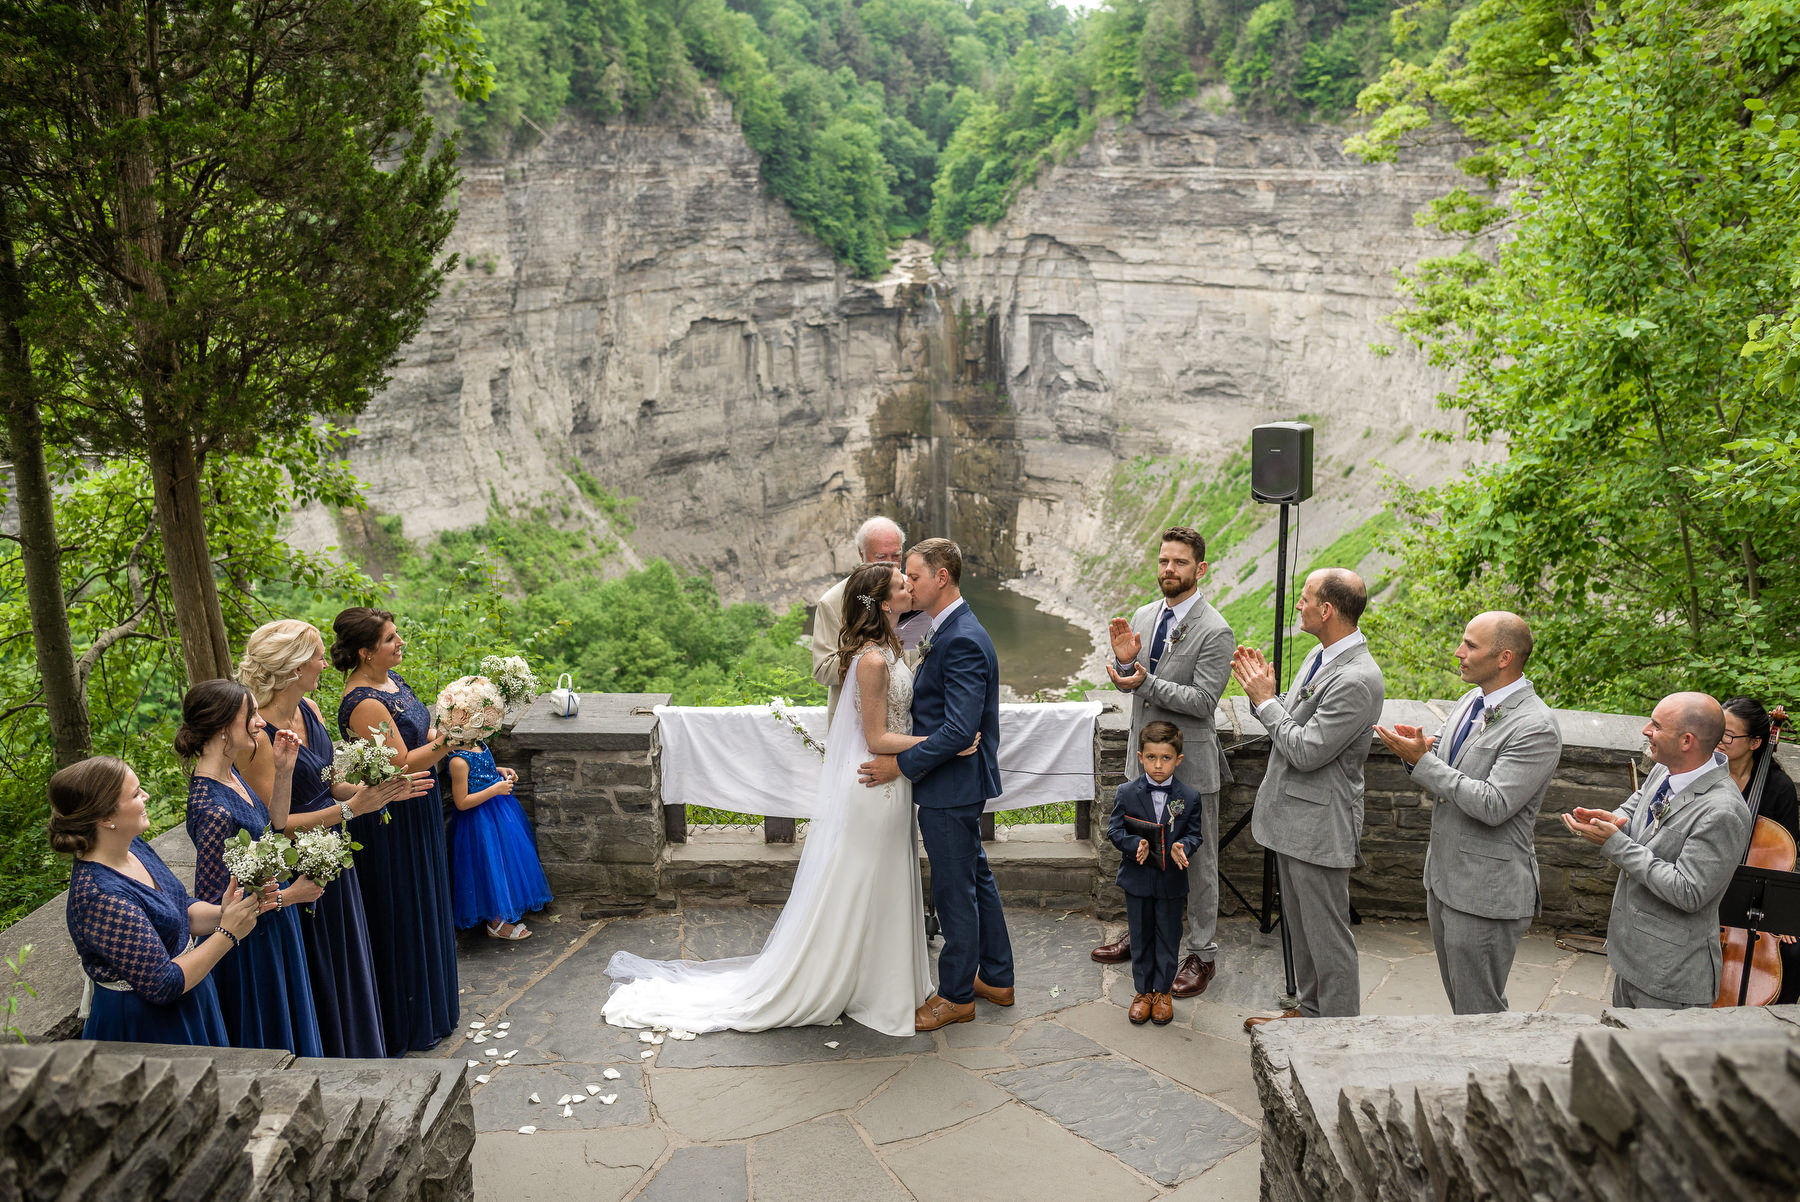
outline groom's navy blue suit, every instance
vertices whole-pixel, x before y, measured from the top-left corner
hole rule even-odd
[[[930,732],[926,740],[896,757],[901,773],[913,782],[921,836],[931,868],[931,893],[945,944],[939,960],[938,995],[957,1005],[973,1002],[977,967],[984,982],[998,989],[1014,986],[1013,958],[999,895],[981,843],[980,819],[987,800],[1001,793],[997,756],[999,739],[997,658],[990,637],[965,603],[957,605],[930,637],[930,648],[917,667],[911,711],[915,733]],[[981,744],[975,755],[959,756],[980,732]]]

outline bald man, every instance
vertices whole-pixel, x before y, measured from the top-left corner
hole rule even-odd
[[[1430,839],[1424,869],[1427,912],[1445,991],[1456,1014],[1498,1013],[1507,1009],[1505,988],[1520,940],[1541,908],[1534,831],[1536,818],[1560,759],[1562,740],[1558,723],[1523,672],[1534,646],[1530,628],[1517,614],[1493,610],[1469,620],[1455,653],[1462,679],[1475,687],[1463,696],[1438,735],[1430,738],[1415,726],[1375,727],[1376,734],[1400,759],[1433,802]]]
[[[1318,638],[1319,646],[1303,660],[1287,695],[1278,697],[1276,675],[1257,650],[1240,646],[1234,653],[1232,669],[1271,740],[1268,769],[1255,799],[1252,833],[1258,843],[1276,853],[1283,924],[1289,929],[1298,991],[1298,1007],[1276,1016],[1247,1018],[1246,1030],[1277,1017],[1334,1017],[1359,1015],[1361,998],[1358,960],[1350,925],[1348,879],[1357,860],[1364,810],[1364,765],[1373,745],[1372,729],[1380,716],[1386,684],[1357,625],[1368,601],[1365,584],[1353,571],[1325,568],[1307,577],[1296,607],[1301,630]]]
[[[1722,970],[1717,907],[1749,843],[1753,817],[1731,778],[1726,757],[1716,750],[1726,729],[1722,706],[1706,693],[1674,693],[1657,704],[1643,732],[1655,767],[1618,812],[1577,808],[1562,817],[1567,828],[1595,846],[1620,869],[1607,932],[1608,958],[1615,975],[1614,1006],[1673,1009],[1708,1006],[1716,999]]]
[[[835,584],[819,598],[814,613],[811,652],[814,678],[827,688],[827,724],[834,714],[841,688],[841,673],[837,646],[843,623],[846,578]],[[905,542],[903,530],[891,519],[877,516],[867,519],[857,530],[854,541],[858,564],[883,562],[901,566]]]

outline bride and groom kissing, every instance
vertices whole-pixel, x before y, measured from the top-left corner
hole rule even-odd
[[[700,1032],[827,1024],[843,1016],[888,1035],[903,1036],[973,1019],[977,996],[1002,1007],[1013,1004],[1013,959],[1000,898],[980,840],[980,819],[987,800],[1001,793],[998,765],[998,665],[992,641],[960,595],[961,549],[949,539],[932,538],[911,547],[901,568],[885,563],[862,564],[848,579],[838,653],[844,691],[830,723],[816,804],[787,904],[757,955],[713,961],[654,960],[620,949],[605,969],[618,982],[602,1011],[609,1024]],[[933,902],[944,942],[935,992],[927,958],[915,831],[927,850]],[[931,616],[916,672],[905,664],[893,623],[915,608]]]

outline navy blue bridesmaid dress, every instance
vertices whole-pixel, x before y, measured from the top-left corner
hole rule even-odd
[[[427,794],[386,807],[393,820],[383,824],[380,811],[352,819],[351,834],[366,849],[359,853],[363,901],[366,913],[385,1043],[390,1056],[428,1049],[456,1028],[459,1015],[458,979],[448,860],[439,789],[435,782]],[[366,737],[366,731],[350,731],[348,725],[356,705],[371,697],[380,702],[409,749],[425,744],[431,724],[430,713],[397,673],[388,673],[397,687],[392,693],[363,685],[349,690],[340,703],[337,722],[343,738]]]
[[[553,898],[539,859],[532,827],[517,799],[510,792],[494,796],[472,809],[454,811],[451,818],[451,843],[455,921],[458,928],[469,928],[483,922],[517,922],[525,912],[540,909]],[[451,757],[466,760],[469,769],[468,792],[474,795],[503,779],[488,748],[481,746],[473,749],[452,751]]]
[[[287,1049],[298,1055],[316,1057],[324,1055],[296,905],[265,912],[237,950],[226,956],[214,972],[231,1047]],[[231,878],[221,856],[224,842],[243,830],[258,839],[270,829],[270,816],[265,805],[234,771],[234,775],[250,797],[248,802],[227,784],[197,774],[191,778],[186,823],[196,851],[195,896],[218,904]]]
[[[327,1056],[378,1059],[387,1055],[378,1000],[368,927],[357,866],[352,865],[325,889],[324,897],[302,908],[300,922],[322,1042]],[[294,815],[338,807],[321,773],[333,763],[333,747],[330,733],[313,705],[303,700],[299,707],[305,731],[294,774],[291,809]],[[360,843],[352,830],[343,832]]]
[[[230,1046],[213,973],[186,990],[184,971],[172,960],[190,947],[189,895],[181,882],[142,838],[132,840],[132,851],[154,880],[154,889],[103,864],[77,859],[72,866],[66,913],[67,926],[86,975],[96,984],[82,1039],[224,1047]]]

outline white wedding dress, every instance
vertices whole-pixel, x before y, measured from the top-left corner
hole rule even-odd
[[[886,1035],[912,1036],[915,1010],[932,992],[923,926],[923,903],[910,782],[904,778],[869,788],[857,782],[859,764],[870,757],[863,733],[860,693],[855,684],[860,658],[851,667],[844,691],[853,704],[839,706],[828,733],[816,807],[805,838],[790,897],[759,954],[708,962],[652,961],[620,950],[605,970],[617,982],[602,1011],[607,1022],[620,1027],[661,1027],[698,1033],[728,1029],[747,1031],[829,1023],[843,1015]],[[888,664],[887,727],[890,732],[911,733],[912,672],[884,651]]]

